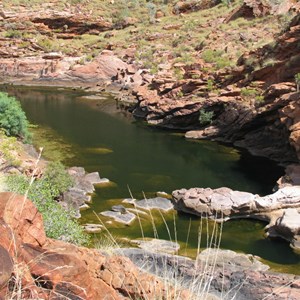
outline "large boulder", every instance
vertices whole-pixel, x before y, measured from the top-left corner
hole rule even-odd
[[[75,79],[78,79],[83,81],[92,82],[97,82],[100,80],[105,80],[109,81],[112,77],[117,76],[119,70],[128,68],[128,65],[116,56],[111,51],[105,50],[100,54],[91,62],[84,65],[80,65],[74,66],[69,75]]]

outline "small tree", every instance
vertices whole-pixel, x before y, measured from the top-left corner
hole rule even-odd
[[[13,97],[7,96],[9,95],[0,91],[0,127],[4,129],[6,135],[19,137],[27,141],[29,140],[30,136],[28,129],[29,124],[25,114],[21,107],[20,103]]]
[[[297,88],[297,92],[299,92],[300,82],[300,73],[295,74],[295,75],[294,79],[295,77],[295,81]]]

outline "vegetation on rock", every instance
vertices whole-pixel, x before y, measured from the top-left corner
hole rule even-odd
[[[74,220],[72,211],[66,211],[58,202],[53,201],[69,188],[71,187],[73,182],[70,176],[66,171],[61,163],[51,162],[47,167],[43,177],[32,182],[31,183],[29,178],[23,175],[9,175],[6,179],[6,183],[8,187],[9,191],[19,193],[25,195],[27,194],[29,199],[33,201],[36,206],[43,217],[45,230],[48,237],[59,239],[79,245],[83,244],[87,244],[89,240],[88,236],[84,233],[83,228]]]

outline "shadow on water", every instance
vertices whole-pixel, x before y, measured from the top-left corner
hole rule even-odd
[[[83,92],[59,89],[23,87],[1,87],[18,98],[31,123],[38,125],[34,140],[37,147],[53,141],[52,146],[47,144],[50,149],[49,158],[53,157],[54,150],[62,152],[63,161],[67,165],[77,165],[85,167],[87,171],[99,171],[101,177],[108,177],[115,184],[102,188],[97,188],[90,209],[82,212],[82,222],[98,222],[93,212],[98,213],[120,203],[123,198],[129,197],[128,185],[136,198],[141,198],[144,190],[148,198],[158,191],[165,191],[169,193],[176,189],[195,187],[209,187],[214,188],[225,186],[235,189],[261,194],[270,193],[277,178],[283,174],[283,169],[266,158],[253,157],[246,152],[224,145],[208,141],[186,141],[181,133],[155,129],[127,117],[123,111],[117,109],[115,101],[109,95],[100,95],[96,98],[85,99]],[[287,243],[264,239],[264,224],[258,221],[244,220],[225,222],[222,238],[222,247],[261,256],[276,268],[285,271],[297,272],[300,266],[299,257],[289,248]],[[191,229],[188,244],[189,249],[196,249],[199,224],[199,218],[173,212],[177,229],[173,228],[173,214],[165,214],[166,223],[177,232],[178,241],[184,245],[187,239],[189,223],[191,221]],[[137,221],[130,226],[113,224],[108,226],[112,233],[117,236],[129,238],[141,237],[141,231]],[[167,230],[160,216],[156,214],[155,221],[161,238],[169,239]],[[153,237],[153,229],[148,217],[142,219],[145,236]]]

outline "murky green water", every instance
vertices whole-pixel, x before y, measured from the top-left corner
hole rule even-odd
[[[47,89],[22,87],[6,88],[2,86],[1,90],[7,90],[19,99],[31,123],[39,125],[33,130],[35,134],[34,140],[37,145],[45,148],[44,153],[50,157],[60,159],[68,166],[76,165],[85,167],[87,171],[99,171],[101,177],[108,177],[114,183],[97,189],[90,209],[83,212],[82,222],[98,222],[94,212],[98,213],[116,204],[120,204],[123,198],[129,197],[128,186],[135,198],[142,198],[144,192],[149,198],[159,190],[169,193],[173,190],[184,187],[210,187],[214,188],[223,186],[255,193],[265,194],[270,192],[277,178],[282,174],[283,170],[267,159],[257,158],[230,147],[207,141],[186,141],[180,133],[154,129],[134,120],[119,109],[111,97],[103,95],[98,99],[84,99],[82,92],[57,89]],[[276,269],[300,274],[300,256],[294,253],[285,242],[264,239],[263,223],[249,220],[241,220],[224,223],[221,247],[259,255]],[[194,255],[197,247],[199,219],[175,212],[164,216],[171,235],[181,243],[183,253]],[[117,225],[107,225],[111,233],[116,237],[138,238],[142,236],[139,222],[135,221],[131,226]],[[153,216],[159,237],[169,239],[169,234],[161,215],[154,212]],[[149,217],[140,217],[144,236],[154,237],[154,230]],[[201,246],[206,247],[206,238],[204,233]],[[211,222],[209,227],[212,232],[213,225]],[[103,223],[108,220],[103,218]]]

